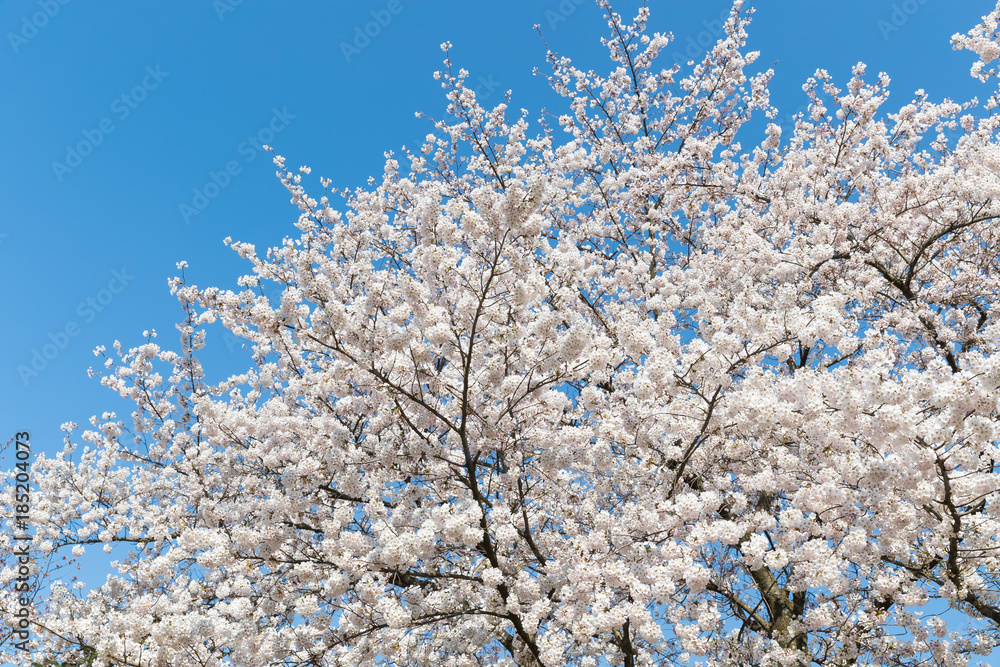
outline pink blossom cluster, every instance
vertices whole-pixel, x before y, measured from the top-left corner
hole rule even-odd
[[[550,51],[548,80],[567,106],[535,130],[505,102],[485,109],[447,58],[439,78],[450,114],[417,150],[387,157],[382,178],[366,189],[313,196],[278,156],[278,175],[299,208],[298,235],[261,255],[251,244],[229,242],[250,267],[235,291],[174,280],[173,291],[185,307],[180,354],[155,342],[106,354],[104,384],[135,404],[133,415],[95,417],[88,431],[68,423],[66,450],[35,463],[38,562],[99,547],[122,555],[105,584],[85,590],[50,576],[51,596],[36,606],[36,662],[139,666],[244,665],[590,667],[601,665],[965,665],[1000,645],[1000,318],[1000,147],[996,104],[933,102],[921,93],[897,110],[887,108],[888,76],[867,77],[861,63],[843,88],[821,70],[803,86],[811,102],[788,137],[772,122],[760,133],[749,120],[778,116],[767,95],[772,71],[749,72],[758,54],[744,50],[750,13],[735,1],[723,35],[701,61],[664,69],[656,63],[672,36],[647,31],[648,8],[627,21],[604,0],[611,71],[600,75]],[[252,357],[247,372],[211,385],[199,360],[208,327],[220,325],[244,341]],[[989,62],[996,58],[1000,6],[956,42]],[[0,575],[5,592],[17,567],[7,558]],[[283,286],[280,299],[262,295],[272,282]],[[3,485],[2,502],[10,509],[13,485]]]

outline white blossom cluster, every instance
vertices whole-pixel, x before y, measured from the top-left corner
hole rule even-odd
[[[932,102],[922,93],[898,110],[887,109],[888,77],[867,78],[860,63],[843,89],[823,70],[804,85],[811,103],[788,137],[773,123],[755,139],[748,120],[778,115],[767,99],[771,70],[750,73],[757,54],[744,51],[749,13],[736,1],[722,37],[701,61],[662,69],[656,58],[672,37],[647,31],[648,9],[626,21],[605,2],[611,72],[584,71],[551,52],[549,81],[567,108],[536,134],[503,103],[485,109],[447,58],[440,79],[450,113],[414,152],[387,157],[383,178],[333,204],[328,180],[316,200],[277,156],[278,175],[301,211],[298,236],[261,255],[252,244],[229,242],[252,267],[236,291],[172,282],[186,313],[180,354],[154,342],[107,354],[103,383],[137,406],[128,418],[105,414],[84,431],[68,423],[66,450],[34,464],[37,567],[94,546],[124,545],[106,584],[85,589],[47,574],[52,594],[32,608],[35,663],[146,666],[226,665],[595,667],[599,665],[966,665],[1000,645],[1000,317],[1000,145],[996,104]],[[213,322],[246,341],[252,368],[219,384],[208,384],[198,356]],[[957,40],[988,62],[997,56],[998,9]],[[15,544],[0,537],[3,624],[14,608]],[[6,518],[14,516],[14,484],[2,485]],[[271,283],[282,286],[280,299],[262,295]]]

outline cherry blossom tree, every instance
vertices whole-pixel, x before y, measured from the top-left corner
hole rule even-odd
[[[889,78],[858,65],[843,89],[822,69],[805,83],[809,108],[784,137],[767,93],[771,71],[748,72],[757,55],[744,49],[750,12],[736,1],[722,38],[700,61],[663,68],[656,60],[671,36],[647,31],[648,9],[623,19],[604,0],[610,73],[584,71],[550,50],[548,80],[567,106],[529,130],[528,113],[481,106],[447,56],[440,79],[449,111],[417,151],[387,157],[383,176],[368,188],[341,193],[325,178],[317,200],[277,155],[278,175],[300,210],[297,236],[261,255],[250,244],[228,241],[250,267],[236,290],[195,287],[182,274],[172,285],[185,310],[180,353],[148,342],[107,352],[103,384],[136,404],[129,420],[106,412],[85,432],[68,423],[66,451],[33,464],[36,561],[95,548],[122,554],[104,585],[88,589],[48,577],[50,595],[32,611],[39,664],[427,666],[768,665],[964,665],[1000,645],[1000,477],[998,473],[1000,173],[997,100],[934,103],[921,91],[901,108],[887,108]],[[221,326],[246,343],[251,369],[217,384],[209,383],[198,357],[208,330]],[[985,83],[996,80],[998,8],[953,44],[982,58],[971,71]],[[13,610],[16,561],[6,561],[4,607]],[[7,517],[16,499],[5,485]]]

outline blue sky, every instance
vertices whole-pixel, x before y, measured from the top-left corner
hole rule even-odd
[[[589,67],[607,68],[600,40],[606,26],[590,0],[427,1],[403,0],[354,1],[200,0],[129,2],[121,0],[4,0],[0,5],[0,152],[0,265],[2,269],[3,354],[0,363],[0,421],[6,436],[29,429],[36,451],[53,453],[61,447],[59,424],[124,406],[87,373],[96,345],[139,345],[144,329],[156,329],[161,345],[179,348],[175,324],[183,315],[167,284],[179,260],[189,262],[188,277],[195,284],[231,287],[248,266],[221,242],[226,236],[267,247],[294,233],[297,214],[260,143],[269,142],[291,167],[312,166],[310,185],[318,193],[320,176],[339,187],[357,186],[381,172],[384,151],[415,144],[432,128],[414,112],[441,117],[446,103],[432,73],[441,66],[440,43],[450,40],[455,65],[467,68],[487,103],[499,101],[506,89],[513,89],[512,105],[538,117],[541,107],[562,108],[532,67],[544,68],[544,46],[531,26],[538,23],[551,47]],[[891,107],[907,103],[916,89],[924,87],[932,99],[986,97],[991,89],[968,76],[972,54],[951,51],[950,35],[970,29],[993,5],[987,0],[844,1],[759,0],[749,46],[762,52],[761,67],[776,65],[771,102],[791,113],[806,102],[800,84],[820,66],[845,83],[853,63],[865,61],[871,78],[882,69],[893,78]],[[678,40],[663,55],[665,63],[717,38],[717,22],[730,8],[724,0],[650,0],[653,30],[672,31]],[[209,337],[205,361],[213,377],[244,369],[246,359],[219,335]],[[636,2],[618,2],[616,8],[629,14]],[[367,26],[374,37],[358,38]]]

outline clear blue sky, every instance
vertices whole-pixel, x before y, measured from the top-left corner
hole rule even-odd
[[[97,362],[91,350],[119,339],[126,347],[141,344],[143,329],[156,329],[160,345],[178,347],[174,323],[183,316],[167,285],[179,260],[189,261],[188,278],[196,284],[231,287],[248,266],[221,243],[226,236],[267,248],[291,233],[298,214],[258,144],[269,141],[292,167],[312,166],[310,185],[318,192],[321,175],[339,186],[357,186],[381,172],[383,152],[418,142],[431,128],[413,112],[442,117],[445,103],[432,71],[441,67],[440,42],[451,40],[455,65],[468,68],[490,103],[512,88],[514,108],[528,108],[534,120],[542,106],[560,107],[532,67],[544,67],[544,48],[532,25],[538,23],[552,47],[588,66],[607,67],[599,39],[606,28],[591,0],[439,0],[305,1],[293,3],[270,0],[99,0],[3,0],[0,4],[0,261],[3,270],[0,388],[2,439],[30,429],[36,450],[52,453],[61,447],[60,424],[125,406],[85,372]],[[994,6],[987,0],[843,1],[759,0],[749,47],[762,51],[761,67],[777,63],[771,101],[789,113],[805,103],[800,84],[819,66],[843,83],[858,60],[893,77],[891,107],[909,102],[915,89],[925,88],[932,99],[985,97],[990,89],[968,77],[972,54],[950,51],[950,35],[967,30]],[[650,0],[653,30],[672,31],[678,40],[663,56],[667,62],[699,40],[707,44],[728,1]],[[212,377],[237,371],[247,364],[217,333],[204,357]],[[180,205],[194,206],[196,194],[229,166],[236,172],[197,215],[183,216]],[[375,38],[353,42],[366,23],[381,18]],[[35,363],[38,375],[19,374],[18,367],[30,368],[36,352]],[[621,13],[631,13],[636,2],[618,2]],[[78,159],[66,153],[82,144]]]

